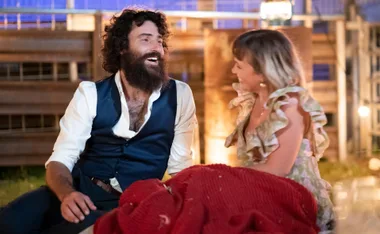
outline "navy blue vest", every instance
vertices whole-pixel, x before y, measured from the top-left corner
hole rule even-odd
[[[112,130],[120,118],[121,112],[121,107],[120,96],[115,81],[114,76],[112,76],[96,83],[98,99],[97,106],[97,114],[93,122],[91,137],[86,143],[85,149],[76,165],[85,175],[108,181],[111,178],[116,177],[123,190],[135,181],[152,178],[162,179],[167,167],[170,151],[174,136],[174,130],[177,102],[177,94],[175,81],[171,80],[167,86],[161,90],[161,95],[153,104],[150,118],[137,135],[129,140],[116,136]]]

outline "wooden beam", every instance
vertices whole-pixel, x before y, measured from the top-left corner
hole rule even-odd
[[[304,0],[304,9],[305,7],[304,11],[305,15],[312,15],[312,0]],[[304,22],[304,26],[310,28],[314,27],[313,26],[313,20],[311,19],[306,19]]]
[[[313,46],[312,47],[312,52],[313,62],[318,64],[319,63],[325,64],[327,63],[331,64],[335,64],[336,60],[336,51],[334,51],[335,46],[336,42],[335,36],[331,35],[319,34],[313,34],[312,37]]]
[[[85,53],[81,54],[79,53],[75,54],[71,53],[0,53],[0,62],[45,62],[49,63],[54,62],[61,62],[63,63],[72,61],[83,62],[87,62],[91,61],[90,54],[91,53]]]
[[[359,38],[358,37],[359,47],[359,70],[360,76],[359,74],[360,82],[360,94],[359,105],[363,105],[365,101],[370,101],[371,99],[370,93],[371,93],[369,78],[370,74],[370,64],[368,52],[369,52],[369,40],[370,36],[369,31],[369,25],[364,22],[362,18],[358,18],[358,22],[360,26],[360,30],[358,30],[358,34]],[[371,120],[373,113],[367,117],[360,117],[360,149],[361,151],[365,150],[367,156],[371,156],[372,147],[371,124]]]
[[[2,149],[0,152],[0,166],[9,166],[32,165],[43,165],[51,154],[55,140],[59,132],[50,132],[28,133],[12,133],[0,134],[0,148]]]
[[[330,81],[314,81],[310,84],[312,95],[321,105],[326,113],[337,113],[337,83],[334,79]]]
[[[64,104],[0,104],[0,115],[36,115],[40,114],[47,115],[60,115],[64,114],[66,107],[67,109],[68,102]]]
[[[338,129],[338,136],[339,160],[343,162],[347,160],[347,111],[346,104],[347,106],[346,83],[346,69],[345,40],[346,42],[345,33],[345,25],[343,20],[336,21],[336,44],[337,66],[336,70],[337,74],[337,86],[338,100],[337,98],[338,106],[338,118],[339,122]]]
[[[0,114],[63,114],[75,90],[79,83],[61,82],[0,82]]]
[[[39,30],[31,30],[26,32],[21,31],[11,32],[10,33],[4,32],[0,32],[0,53],[6,53],[31,52],[35,53],[58,52],[74,53],[91,52],[91,40],[92,32],[76,32],[64,31],[59,33],[55,32],[62,37],[55,35],[50,32],[43,32]],[[77,35],[74,33],[78,33]]]
[[[102,31],[103,23],[102,16],[101,12],[97,12],[94,17],[95,17],[95,29],[93,33],[93,39],[92,37],[93,42],[92,49],[92,68],[93,66],[92,75],[92,79],[95,80],[101,80],[103,77],[104,71],[103,73],[102,64],[101,52],[102,42]]]

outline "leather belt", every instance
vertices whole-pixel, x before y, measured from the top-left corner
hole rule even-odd
[[[109,184],[104,183],[102,180],[97,179],[93,177],[92,176],[91,180],[94,184],[98,186],[107,192],[111,194],[113,194],[120,197],[121,193],[115,189]]]

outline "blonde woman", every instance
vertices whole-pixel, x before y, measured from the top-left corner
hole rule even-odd
[[[232,71],[238,78],[239,82],[232,85],[239,95],[231,101],[230,107],[240,107],[240,112],[238,117],[236,129],[226,140],[227,147],[233,144],[237,145],[237,154],[244,166],[260,171],[291,179],[303,185],[314,195],[318,206],[317,223],[322,233],[330,233],[333,229],[333,222],[334,218],[333,207],[328,194],[329,184],[321,178],[317,164],[329,144],[329,140],[323,128],[327,121],[323,110],[317,101],[312,98],[303,86],[304,78],[299,60],[289,39],[279,31],[269,30],[257,30],[247,32],[241,35],[234,41],[233,52],[235,63]]]

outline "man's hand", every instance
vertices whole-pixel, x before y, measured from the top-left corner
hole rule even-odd
[[[92,210],[96,210],[95,206],[89,197],[79,192],[75,191],[70,193],[62,198],[61,209],[62,216],[68,221],[74,223],[79,223],[79,221],[83,221],[86,214],[87,216],[90,212],[90,208]]]
[[[93,210],[97,210],[93,203],[89,197],[79,192],[75,191],[73,184],[73,180],[70,172],[66,166],[61,163],[52,161],[48,164],[46,174],[46,180],[49,187],[57,196],[61,203],[61,211],[62,215],[66,220],[70,222],[77,223],[81,220],[84,220],[84,217],[90,213],[90,209]]]

